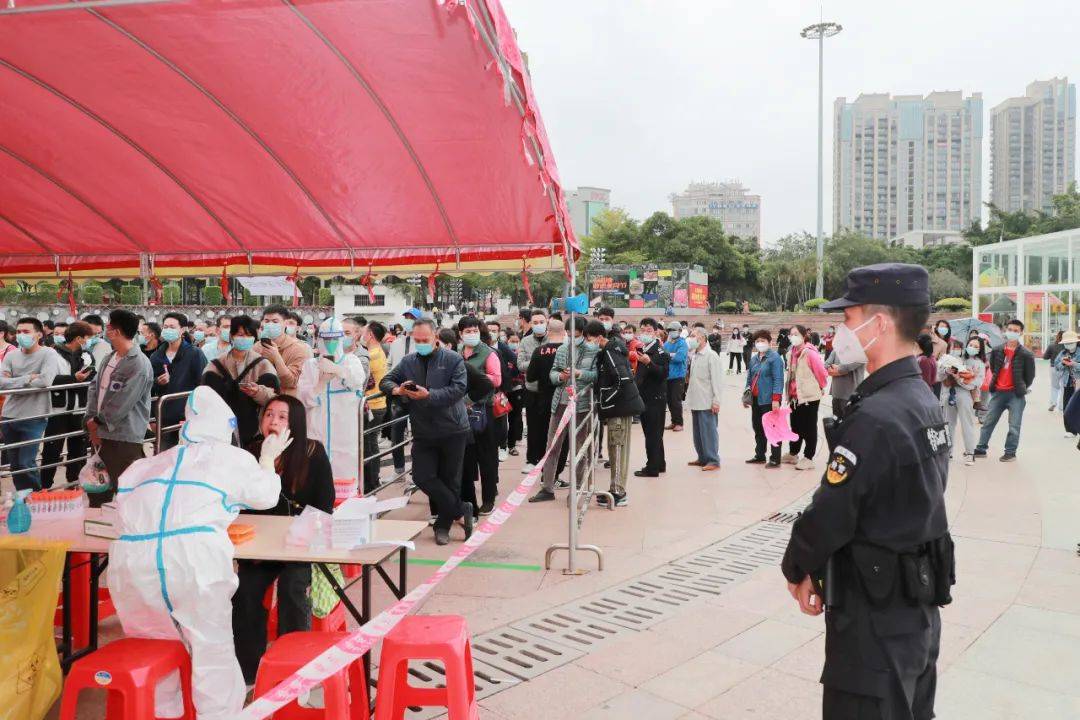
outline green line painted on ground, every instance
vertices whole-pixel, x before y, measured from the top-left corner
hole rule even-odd
[[[535,572],[542,571],[542,567],[538,565],[486,562],[476,562],[467,561],[460,563],[460,567],[466,567],[482,569],[490,569],[511,570]],[[407,564],[414,565],[439,566],[446,561],[438,559],[417,558],[411,557],[407,559]]]

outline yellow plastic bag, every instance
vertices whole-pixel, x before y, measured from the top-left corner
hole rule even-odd
[[[61,693],[62,676],[53,635],[53,620],[62,574],[67,543],[47,542],[28,537],[1,536],[0,541],[0,662],[0,720],[38,719],[44,717]]]

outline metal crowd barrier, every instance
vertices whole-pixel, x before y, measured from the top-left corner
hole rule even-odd
[[[182,392],[172,393],[159,396],[156,400],[152,398],[155,405],[154,411],[155,415],[154,424],[154,453],[155,455],[161,452],[161,445],[162,439],[165,434],[174,432],[178,434],[183,423],[182,422],[167,427],[163,427],[164,420],[163,415],[163,408],[167,401],[183,398],[185,402],[192,391],[184,391]]]
[[[62,459],[56,463],[39,464],[34,467],[12,470],[6,451],[39,444],[43,453],[46,443],[87,435],[84,429],[52,435],[45,435],[41,438],[8,443],[0,435],[0,450],[4,453],[5,461],[0,467],[3,474],[13,478],[17,476],[54,468],[58,469],[77,462],[85,462],[90,456],[90,452],[80,456],[68,457],[67,442],[61,455]],[[63,392],[67,393],[87,389],[91,381],[54,385],[42,388],[24,388],[5,390],[0,390],[0,398],[43,393]],[[82,405],[69,409],[56,410],[52,412],[23,418],[0,418],[0,432],[4,426],[14,422],[45,419],[49,420],[55,417],[85,415],[86,407]],[[69,399],[65,398],[65,407]]]
[[[388,414],[394,407],[393,399],[379,392],[366,396],[358,407],[359,443],[358,484],[363,487],[365,466],[370,462],[380,463],[383,458],[398,450],[406,453],[412,439],[409,430],[407,413],[385,418],[377,424],[369,425],[367,421],[368,407],[372,400],[386,397]],[[66,446],[60,461],[12,471],[8,463],[0,465],[3,475],[13,477],[37,471],[63,467],[78,462],[85,462],[93,453],[86,430],[81,428],[79,430],[44,436],[40,438],[5,444],[0,436],[0,450],[7,451],[33,445],[41,445],[43,451],[46,443],[86,436],[88,448],[87,454],[69,458]],[[161,453],[162,439],[171,433],[178,433],[183,423],[165,426],[163,409],[170,402],[188,398],[190,391],[166,394],[154,399],[153,453]],[[380,435],[388,429],[392,430],[400,425],[403,429],[401,440],[369,456],[365,454],[364,441],[370,435]],[[45,393],[86,390],[91,384],[87,382],[55,385],[44,388],[24,388],[0,391],[0,397]],[[0,419],[0,427],[21,420],[37,420],[63,416],[82,416],[86,414],[85,404],[69,409],[65,409],[26,418],[14,418]],[[407,465],[403,473],[394,471],[389,478],[380,482],[369,494],[377,494],[408,478],[410,470]],[[405,489],[405,494],[410,495],[418,490],[410,481]],[[377,476],[381,476],[381,466],[375,465]]]
[[[567,502],[569,513],[568,542],[551,544],[545,552],[545,569],[550,569],[552,556],[557,550],[567,550],[569,562],[565,574],[579,574],[583,572],[576,567],[575,558],[577,551],[589,551],[597,556],[598,570],[604,570],[603,551],[596,545],[578,543],[578,536],[593,497],[605,495],[610,511],[615,509],[613,495],[607,491],[596,491],[595,486],[595,476],[600,418],[591,386],[588,391],[588,411],[579,423],[575,407],[574,416],[565,431],[568,435],[564,441],[569,443],[570,448],[567,461],[570,490]],[[577,469],[581,462],[588,463],[582,487],[578,486]],[[589,433],[578,448],[576,440],[579,430],[589,427]],[[557,463],[557,457],[548,460]]]
[[[358,441],[359,445],[358,478],[359,487],[363,490],[364,486],[365,468],[368,462],[374,462],[376,476],[381,478],[381,462],[383,458],[400,449],[403,453],[412,440],[409,430],[407,413],[393,417],[389,416],[394,410],[394,400],[392,396],[387,396],[380,391],[364,397],[358,408]],[[385,449],[381,449],[369,457],[365,455],[365,439],[372,434],[379,436],[388,428],[391,434],[391,446]],[[370,401],[386,398],[386,415],[381,423],[369,426],[367,417]],[[365,496],[377,494],[407,478],[411,471],[408,466],[400,473],[395,471],[389,480],[381,481],[370,492],[364,491]],[[402,425],[402,441],[393,443],[393,430]],[[409,481],[403,494],[410,495],[416,492],[418,488]]]

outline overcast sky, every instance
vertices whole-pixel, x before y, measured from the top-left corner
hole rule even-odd
[[[762,198],[762,235],[766,243],[790,232],[816,229],[817,45],[799,37],[800,28],[818,21],[818,3],[797,1],[649,0],[502,0],[522,47],[528,54],[534,85],[565,187],[588,185],[612,188],[612,201],[640,219],[657,210],[672,211],[668,196],[693,180],[739,179]],[[1042,0],[1032,3],[997,0],[908,0],[901,2],[834,0],[824,3],[824,19],[842,23],[843,33],[825,42],[825,230],[831,227],[831,108],[836,96],[853,99],[860,93],[924,94],[938,89],[982,93],[984,105],[983,199],[989,198],[989,109],[1006,98],[1023,94],[1028,82],[1067,74],[1074,83],[1080,78],[1080,1]]]

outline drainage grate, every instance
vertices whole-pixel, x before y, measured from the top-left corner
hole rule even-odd
[[[778,512],[763,519],[764,522],[768,522],[786,524],[793,524],[795,521],[801,514],[801,512]]]
[[[663,605],[638,597],[619,592],[614,588],[564,607],[584,617],[596,618],[637,630],[643,630],[659,622],[669,616],[676,608],[670,605]]]
[[[548,639],[588,652],[606,641],[635,632],[629,628],[609,622],[581,616],[567,610],[560,608],[510,625],[515,629]]]
[[[531,679],[584,655],[584,651],[545,639],[540,639],[531,634],[510,628],[501,628],[472,638],[473,657],[523,680]]]
[[[519,683],[520,678],[510,677],[504,672],[474,658],[473,663],[476,697],[481,699]],[[408,684],[417,688],[440,689],[447,687],[444,665],[438,660],[425,660],[423,661],[410,661],[408,671]],[[410,706],[405,715],[406,720],[426,720],[447,714],[446,707],[422,707]]]
[[[669,587],[675,586],[710,595],[718,595],[722,593],[724,586],[734,581],[731,577],[712,576],[699,570],[674,564],[671,564],[658,569],[646,576],[650,580],[662,583]]]
[[[704,597],[710,594],[679,584],[673,584],[647,575],[636,578],[610,590],[620,596],[626,596],[649,601],[656,605],[667,607],[673,611]]]

